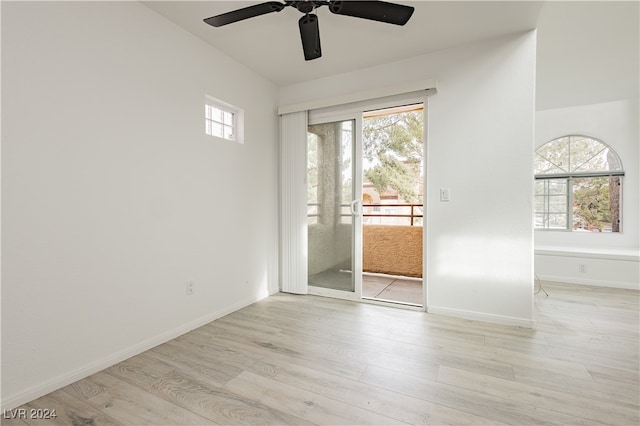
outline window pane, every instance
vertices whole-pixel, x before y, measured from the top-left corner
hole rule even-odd
[[[611,214],[611,232],[621,232],[621,225],[620,212],[622,191],[621,187],[622,183],[622,177],[611,177],[609,179],[610,204]],[[608,231],[607,229],[603,229],[603,231]]]
[[[567,197],[563,195],[559,196],[549,196],[548,206],[548,213],[565,213],[566,215],[567,209]]]
[[[343,121],[341,127],[340,156],[338,160],[340,165],[341,172],[340,181],[342,187],[340,195],[340,200],[341,204],[346,205],[349,212],[349,222],[342,222],[345,223],[350,223],[351,221],[350,207],[349,206],[353,198],[352,177],[352,166],[353,128],[353,121]]]
[[[556,228],[565,229],[568,203],[567,186],[567,179],[546,179],[536,181],[536,194],[534,200],[534,223],[537,228]]]
[[[534,162],[534,174],[575,173],[580,173],[596,171],[605,171],[622,170],[620,161],[616,153],[604,143],[594,138],[573,135],[556,139],[545,144],[536,151]]]
[[[555,174],[564,173],[565,171],[564,169],[558,166],[554,163],[549,161],[547,158],[540,155],[536,153],[534,167],[534,174]]]
[[[534,168],[535,174],[540,174],[563,173],[568,172],[569,164],[569,137],[563,137],[547,143],[538,149],[536,152]]]
[[[599,141],[589,138],[576,136],[572,136],[570,145],[571,165],[571,171],[597,171],[607,170],[606,165],[606,156],[601,155],[606,147]]]
[[[549,223],[548,228],[553,229],[567,229],[567,215],[565,214],[550,214],[549,217]]]
[[[318,191],[319,187],[318,172],[318,146],[319,136],[313,133],[309,132],[307,134],[307,193],[308,215],[308,223],[313,224],[318,223],[319,210],[318,205]]]
[[[212,131],[212,135],[215,136],[219,137],[223,137],[223,135],[222,124],[221,124],[214,122],[212,125],[213,130]]]
[[[578,230],[596,232],[614,232],[619,232],[619,178],[599,177],[597,178],[582,178],[573,180],[573,229]],[[611,203],[611,188],[613,188],[614,199],[614,203]]]
[[[567,193],[567,179],[557,180],[553,179],[555,180],[548,180],[548,193],[554,195],[566,195]]]
[[[233,123],[233,114],[229,112],[225,111],[223,113],[223,124],[231,126]]]
[[[225,139],[232,140],[233,138],[233,128],[225,125],[224,128],[224,137]]]
[[[210,120],[212,117],[211,107],[209,105],[205,105],[205,117]]]
[[[582,164],[576,165],[575,170],[576,173],[593,171],[605,171],[620,170],[619,162],[617,156],[608,148],[604,148]]]
[[[221,123],[222,123],[222,110],[221,110],[218,108],[213,107],[212,109],[213,113],[213,120],[218,122]]]

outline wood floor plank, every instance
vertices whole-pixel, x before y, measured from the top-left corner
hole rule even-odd
[[[637,371],[625,370],[611,367],[607,365],[599,364],[586,364],[586,367],[596,382],[601,383],[609,383],[632,391],[631,395],[638,395],[639,391],[639,375]]]
[[[587,398],[593,398],[610,402],[631,404],[637,411],[639,402],[637,393],[629,392],[629,389],[619,385],[619,382],[613,383],[599,383],[591,377],[587,379],[577,378],[549,369],[544,369],[543,365],[533,368],[514,366],[515,377],[515,381],[526,384],[534,385],[546,389],[565,392],[569,389],[572,394]]]
[[[25,407],[29,412],[31,409],[40,410],[55,410],[56,414],[56,418],[42,419],[29,416],[26,421],[30,425],[41,425],[45,424],[50,425],[71,426],[92,426],[97,425],[116,426],[124,424],[107,415],[89,404],[76,398],[62,390],[58,390],[42,397],[25,405]]]
[[[439,373],[438,382],[493,396],[507,401],[518,402],[524,406],[537,407],[570,416],[576,419],[593,420],[604,424],[608,423],[619,424],[638,424],[639,420],[637,407],[633,408],[620,404],[611,403],[602,399],[595,399],[579,396],[572,393],[553,390],[546,388],[469,372],[446,367],[442,367]]]
[[[149,351],[148,354],[155,357],[160,361],[164,362],[182,370],[188,371],[201,377],[206,377],[208,382],[220,387],[242,372],[243,368],[232,365],[226,362],[218,356],[212,356],[207,350],[199,350],[192,346],[170,342],[169,344],[161,345]]]
[[[295,338],[284,336],[263,336],[249,332],[245,335],[233,333],[217,327],[215,334],[231,344],[236,344],[242,346],[248,352],[261,354],[262,357],[273,356],[288,357],[292,359],[304,359],[311,362],[322,363],[329,367],[334,368],[342,374],[350,376],[357,377],[364,368],[361,361],[362,353],[354,350],[347,342],[343,344],[333,341],[328,341],[320,337]]]
[[[22,416],[22,412],[14,410],[7,410],[7,412],[3,412],[3,415],[0,421],[0,424],[4,426],[28,426],[29,424],[23,419],[18,416]],[[26,418],[27,414],[25,411],[24,415]]]
[[[236,344],[226,339],[209,335],[197,330],[179,337],[165,345],[170,345],[179,353],[183,349],[189,352],[200,352],[204,356],[209,357],[217,362],[221,362],[226,365],[243,370],[247,368],[260,359],[256,354],[246,350],[242,343]]]
[[[487,337],[487,345],[522,352],[532,353],[541,357],[583,364],[607,365],[611,367],[631,371],[638,371],[638,363],[635,355],[630,356],[623,354],[607,356],[595,351],[590,352],[585,349],[577,350],[567,347],[552,346],[547,344],[542,344],[518,341],[505,336],[502,338],[491,338]]]
[[[331,374],[312,368],[289,364],[270,359],[270,363],[258,362],[251,367],[250,371],[263,376],[331,398],[341,401],[347,401],[352,405],[378,413],[409,424],[436,424],[473,425],[490,423],[488,419],[466,413],[416,398],[401,394],[382,388],[368,385],[358,381]]]
[[[535,327],[531,329],[498,325],[387,307],[312,296],[276,294],[19,408],[56,409],[58,417],[50,420],[24,419],[3,419],[2,425],[27,425],[248,424],[478,424],[637,425],[640,419],[640,291],[545,283],[548,297],[541,293],[534,296]]]
[[[346,402],[340,401],[311,392],[250,372],[243,372],[242,374],[225,385],[225,388],[237,394],[273,407],[277,407],[294,416],[307,419],[317,424],[350,425],[383,425],[406,424],[395,419],[353,406]]]
[[[481,417],[487,418],[492,421],[523,425],[543,424],[564,425],[601,425],[602,423],[583,419],[572,416],[517,402],[507,398],[498,397],[456,386],[436,382],[417,376],[400,374],[383,368],[370,366],[360,379],[363,383],[386,388],[395,392],[401,393]]]
[[[513,378],[513,372],[510,365],[495,360],[470,358],[448,351],[442,351],[438,349],[428,349],[408,343],[393,341],[387,338],[367,338],[352,336],[341,337],[335,334],[335,327],[331,327],[325,332],[318,332],[313,336],[293,332],[287,333],[285,337],[276,335],[265,336],[261,333],[248,332],[256,337],[260,342],[265,341],[275,349],[286,351],[291,355],[298,355],[307,349],[317,348],[325,360],[332,357],[338,360],[338,364],[344,364],[350,362],[362,366],[361,360],[366,358],[369,363],[383,365],[394,364],[395,368],[421,370],[425,367],[442,364],[474,371],[480,371],[500,377]],[[233,327],[229,330],[229,325],[219,323],[215,325],[217,333],[228,333],[232,331],[246,335],[247,331]],[[392,357],[401,362],[388,362]],[[231,340],[234,336],[225,334]],[[212,332],[214,326],[206,330]],[[291,336],[295,336],[292,342]]]
[[[215,423],[177,405],[171,403],[166,400],[120,380],[104,372],[100,372],[64,388],[67,393],[84,400],[97,409],[126,425],[203,425]]]
[[[216,423],[223,424],[309,424],[302,419],[291,416],[257,402],[245,399],[224,389],[211,384],[204,383],[161,362],[147,354],[142,354],[108,369],[107,372],[119,378],[191,411]]]

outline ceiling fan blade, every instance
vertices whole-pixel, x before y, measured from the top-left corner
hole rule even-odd
[[[232,23],[258,16],[274,12],[279,12],[284,9],[287,5],[276,1],[267,2],[232,11],[205,19],[204,22],[215,27],[220,27]]]
[[[317,15],[313,14],[305,14],[299,21],[299,25],[305,60],[309,61],[321,57],[320,35]]]
[[[332,13],[388,23],[398,25],[405,25],[414,12],[414,7],[381,1],[330,1],[329,8]]]

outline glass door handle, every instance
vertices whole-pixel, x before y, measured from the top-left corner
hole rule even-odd
[[[362,213],[362,205],[359,200],[355,200],[350,203],[351,214],[355,216],[360,216]]]

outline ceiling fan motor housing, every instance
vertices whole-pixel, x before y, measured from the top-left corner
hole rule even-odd
[[[292,4],[296,9],[302,13],[307,14],[311,12],[316,8],[320,6],[324,3],[326,3],[327,2],[305,1],[294,1]]]

